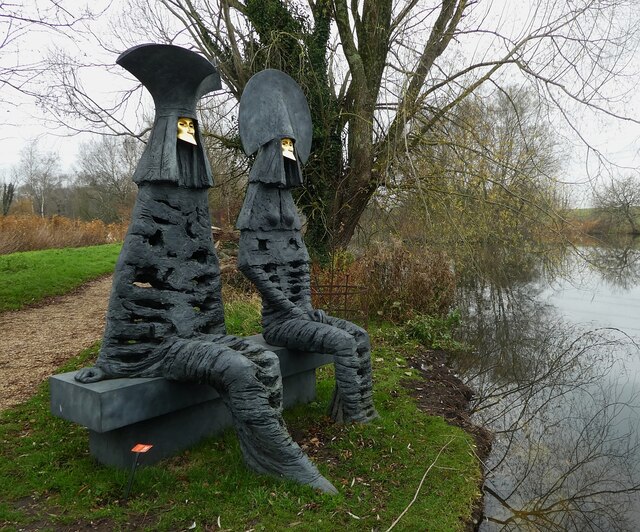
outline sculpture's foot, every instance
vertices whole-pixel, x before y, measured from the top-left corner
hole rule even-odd
[[[308,485],[315,489],[319,490],[320,492],[332,495],[338,494],[338,490],[324,477],[321,475],[314,481],[309,483]]]
[[[286,474],[281,475],[284,477],[304,485],[309,486],[323,493],[333,495],[338,494],[338,490],[322,475],[319,472],[313,463],[303,454],[301,461],[292,468],[287,468]]]
[[[349,409],[344,409],[344,401],[336,386],[334,389],[332,399],[329,408],[329,416],[335,423],[348,423],[352,422],[359,423],[367,423],[379,417],[379,416],[370,398],[357,408]]]
[[[316,467],[284,430],[274,438],[267,441],[263,438],[264,434],[256,433],[242,426],[236,426],[244,458],[247,465],[256,472],[279,478],[285,478],[303,485],[307,485],[324,493],[331,494],[338,494],[337,489],[324,477],[320,473]],[[279,439],[279,443],[273,444]]]

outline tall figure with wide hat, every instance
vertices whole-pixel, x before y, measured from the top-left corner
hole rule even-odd
[[[314,309],[311,302],[309,256],[301,234],[301,222],[290,190],[303,183],[301,166],[309,156],[312,137],[312,127],[309,109],[303,93],[295,81],[281,71],[270,69],[255,74],[247,84],[241,98],[239,114],[240,135],[246,154],[257,154],[250,173],[245,200],[236,225],[241,232],[238,261],[240,270],[253,282],[261,294],[263,303],[263,337],[271,344],[301,351],[329,353],[334,357],[336,387],[329,414],[334,420],[366,422],[377,416],[372,397],[371,349],[367,332],[355,324],[328,315],[321,310]]]
[[[318,471],[287,432],[282,416],[282,383],[277,355],[243,339],[226,335],[221,294],[219,265],[212,239],[207,190],[213,183],[196,117],[196,103],[204,94],[221,88],[218,72],[210,62],[196,53],[171,45],[147,44],[128,49],[116,61],[140,80],[154,98],[156,116],[149,140],[133,178],[138,186],[138,194],[129,229],[116,268],[104,336],[96,366],[79,371],[76,379],[84,383],[119,377],[157,377],[211,385],[219,392],[231,412],[246,463],[257,472],[289,478],[331,493],[337,491]]]

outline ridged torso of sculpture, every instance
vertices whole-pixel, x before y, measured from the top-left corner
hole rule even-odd
[[[301,309],[312,310],[310,287],[310,271],[307,251],[299,232],[288,230],[275,230],[270,232],[257,232],[252,243],[258,243],[258,247],[262,242],[279,249],[284,253],[263,253],[261,249],[248,251],[249,257],[247,263],[257,267],[262,267],[275,287],[282,292],[285,298]],[[263,303],[263,318],[266,323],[281,318],[280,306],[271,304],[266,299]]]
[[[161,374],[162,351],[157,347],[173,337],[191,338],[201,334],[224,334],[225,330],[218,260],[214,250],[206,189],[187,189],[164,183],[140,184],[131,223],[116,267],[99,364],[107,373],[122,376],[155,376]]]
[[[239,250],[239,262],[258,271],[263,271],[268,281],[282,296],[283,300],[274,300],[270,298],[263,298],[263,320],[264,324],[291,316],[292,308],[282,304],[284,300],[305,311],[312,310],[310,287],[309,255],[300,231],[300,220],[290,190],[282,188],[266,186],[258,182],[249,184],[245,205],[237,226],[242,227]],[[264,205],[277,206],[277,210],[265,210]]]

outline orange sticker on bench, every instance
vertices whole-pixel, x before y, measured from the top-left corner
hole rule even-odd
[[[154,445],[148,444],[137,444],[130,450],[133,452],[140,453],[144,453],[150,450],[153,446]]]

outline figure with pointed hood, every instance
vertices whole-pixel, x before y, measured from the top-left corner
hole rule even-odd
[[[196,117],[196,103],[204,94],[221,88],[218,72],[210,62],[196,53],[171,45],[148,44],[130,48],[116,61],[140,80],[154,98],[156,116],[149,140],[133,178],[139,187],[130,225],[116,267],[103,340],[96,365],[79,371],[75,379],[85,383],[120,377],[163,377],[173,380],[212,385],[217,390],[230,410],[246,463],[258,472],[291,479],[329,493],[336,492],[288,434],[282,416],[282,380],[277,356],[258,345],[226,334],[221,293],[219,265],[212,238],[207,190],[213,183]]]
[[[290,189],[302,184],[301,163],[306,162],[311,149],[312,126],[309,108],[303,93],[293,79],[278,70],[269,69],[258,73],[249,80],[241,97],[239,113],[239,130],[244,149],[248,156],[256,153],[243,206],[236,225],[241,232],[238,260],[239,268],[247,278],[253,282],[262,296],[263,308],[262,317],[264,337],[268,343],[304,352],[319,352],[332,354],[334,358],[336,385],[329,413],[334,420],[366,422],[377,416],[372,397],[371,349],[367,332],[355,324],[328,315],[321,310],[314,309],[311,302],[309,256],[301,234],[301,223]]]

